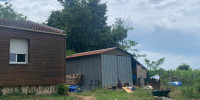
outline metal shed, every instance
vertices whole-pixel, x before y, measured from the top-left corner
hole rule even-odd
[[[87,52],[75,54],[70,56],[67,56],[66,62],[66,73],[67,75],[71,74],[75,74],[79,73],[83,74],[83,87],[88,88],[90,87],[92,82],[97,82],[103,87],[108,87],[114,84],[118,84],[117,83],[119,79],[122,83],[128,82],[131,86],[133,83],[133,77],[132,79],[133,74],[132,70],[133,65],[132,63],[134,59],[132,55],[129,53],[117,47],[112,47],[114,48],[111,48],[99,50]]]

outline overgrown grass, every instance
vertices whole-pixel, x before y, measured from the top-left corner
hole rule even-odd
[[[85,92],[77,93],[77,95],[86,96],[95,96],[97,100],[116,100],[114,99],[121,100],[154,100],[154,97],[150,94],[152,93],[150,93],[146,91],[146,92],[139,88],[138,88],[134,91],[134,93],[127,94],[129,93],[127,93],[123,90],[116,90],[100,89],[94,89],[90,91]]]
[[[181,87],[175,87],[171,88],[172,90],[170,93],[170,97],[176,100],[200,100],[200,93],[196,90],[198,89],[192,86],[183,86]]]
[[[137,88],[134,92],[129,94],[127,93],[123,90],[117,90],[99,89],[93,89],[89,91],[86,91],[78,93],[72,93],[72,94],[67,96],[65,95],[40,95],[42,96],[34,95],[16,95],[0,96],[0,100],[76,100],[77,96],[92,96],[96,97],[97,100],[116,100],[114,99],[121,100],[154,100],[154,98],[151,93],[151,90],[147,90],[145,91],[140,88]],[[170,93],[170,98],[177,100],[200,100],[200,94],[197,90],[199,89],[196,89],[191,86],[184,86],[180,87],[169,87],[173,90]]]
[[[8,96],[0,96],[0,100],[75,100],[75,97],[69,96],[63,96],[55,95],[57,96],[51,95],[40,95],[42,96],[34,95],[21,95],[17,96],[15,95],[12,95]]]

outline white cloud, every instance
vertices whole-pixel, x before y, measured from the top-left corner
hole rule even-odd
[[[51,11],[55,10],[59,10],[63,8],[62,7],[58,1],[56,0],[9,0],[9,2],[14,6],[12,6],[14,10],[27,16],[29,21],[30,20],[36,22],[42,23],[42,22],[46,21],[49,16],[51,12]]]
[[[127,17],[131,16],[133,20],[134,26],[135,28],[140,30],[143,32],[140,33],[145,34],[154,33],[155,29],[153,28],[157,27],[157,26],[167,30],[174,30],[179,31],[184,34],[190,34],[195,36],[199,36],[200,39],[200,34],[198,33],[200,30],[200,11],[199,13],[200,7],[200,1],[198,0],[104,0],[102,1],[107,1],[108,9],[108,14],[107,14],[109,18],[108,23],[110,24],[114,22],[114,18],[119,17],[127,16]],[[143,31],[145,29],[146,32]]]
[[[181,63],[185,63],[190,65],[192,67],[190,68],[196,69],[200,67],[199,59],[200,59],[199,57],[195,56],[190,57],[179,55],[174,55],[166,53],[161,53],[146,51],[141,51],[142,54],[147,54],[147,57],[146,58],[150,59],[152,61],[156,61],[161,58],[164,57],[165,57],[165,61],[163,65],[161,65],[161,68],[168,69],[176,69]],[[145,65],[144,60],[144,58],[140,58],[139,61],[143,64]]]

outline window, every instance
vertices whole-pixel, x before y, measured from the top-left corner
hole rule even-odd
[[[27,64],[28,62],[28,41],[29,40],[25,39],[11,38],[10,41],[10,58],[9,63],[12,64]]]

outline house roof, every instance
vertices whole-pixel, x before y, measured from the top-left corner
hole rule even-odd
[[[104,53],[108,51],[110,51],[117,48],[118,47],[114,47],[110,48],[104,49],[92,51],[87,52],[79,53],[65,57],[67,58],[71,58],[85,56],[97,54],[101,54]]]
[[[13,20],[8,19],[0,18],[0,27],[3,27],[12,28],[24,30],[35,31],[48,33],[59,34],[64,34],[64,31],[59,29],[54,28],[49,26],[37,23],[31,21],[27,21]]]

